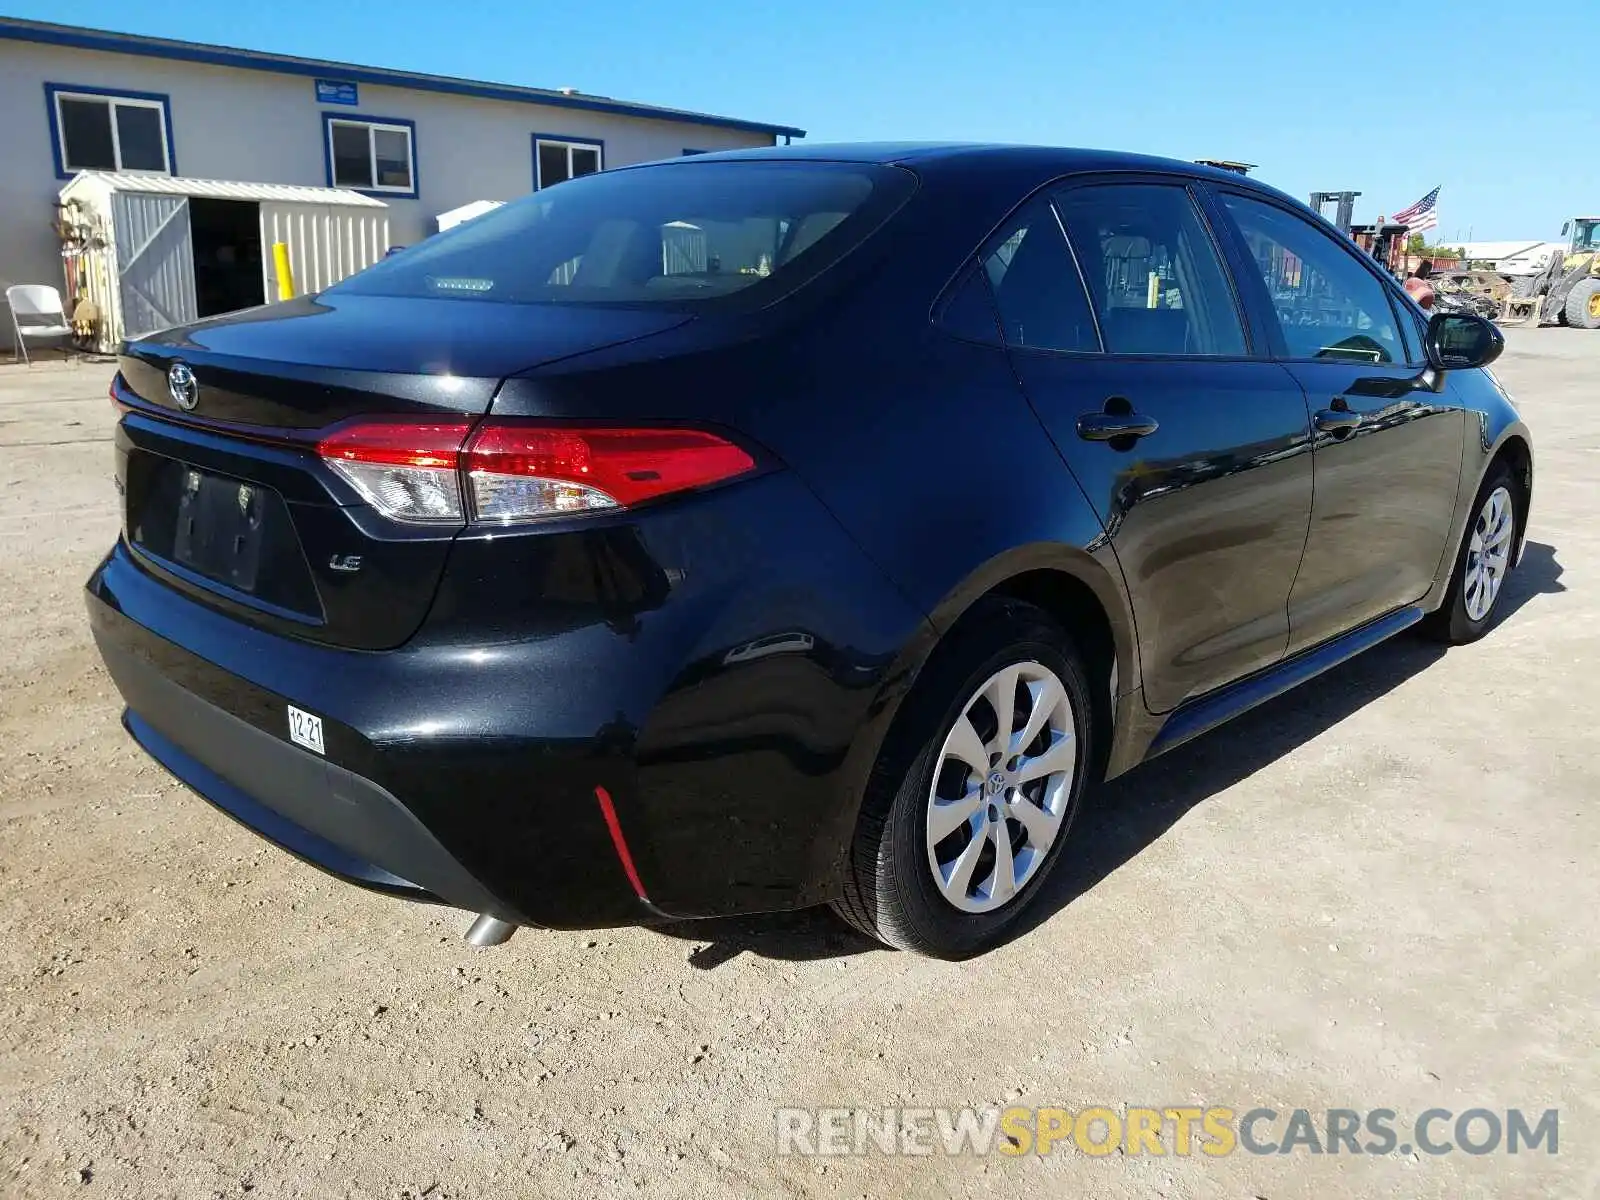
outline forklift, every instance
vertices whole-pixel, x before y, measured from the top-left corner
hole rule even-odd
[[[1315,192],[1310,195],[1310,206],[1321,216],[1328,220],[1327,208],[1334,206],[1334,215],[1330,220],[1340,232],[1351,238],[1392,274],[1400,278],[1404,273],[1408,226],[1380,221],[1374,224],[1353,224],[1354,201],[1363,193],[1356,191]]]

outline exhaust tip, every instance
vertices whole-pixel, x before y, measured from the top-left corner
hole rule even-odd
[[[486,913],[479,914],[465,934],[465,940],[475,948],[483,949],[503,944],[509,940],[516,930],[517,926]]]

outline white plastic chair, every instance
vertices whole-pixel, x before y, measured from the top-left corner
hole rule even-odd
[[[59,293],[56,289],[48,285],[30,284],[18,284],[7,288],[5,294],[11,313],[14,337],[14,361],[22,361],[31,366],[26,343],[28,338],[53,338],[70,337],[72,330]]]

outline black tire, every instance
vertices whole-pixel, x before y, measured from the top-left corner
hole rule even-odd
[[[981,600],[955,635],[935,652],[899,713],[869,781],[845,871],[844,892],[833,908],[852,926],[890,946],[944,959],[963,959],[997,945],[1024,914],[1058,861],[1080,804],[1089,767],[1096,759],[1094,708],[1082,658],[1067,634],[1039,608],[1014,600]],[[938,891],[930,866],[926,824],[930,794],[946,736],[985,682],[1009,665],[1032,662],[1054,672],[1071,704],[1076,744],[1074,772],[1057,832],[1038,866],[1012,899],[989,913],[964,913]]]
[[[1526,298],[1534,296],[1538,289],[1538,283],[1540,276],[1536,275],[1514,277],[1511,284],[1510,295],[1516,298]]]
[[[1421,632],[1435,640],[1455,645],[1465,644],[1478,640],[1492,627],[1503,608],[1504,583],[1503,579],[1487,610],[1475,619],[1468,611],[1466,582],[1474,532],[1478,531],[1488,499],[1499,489],[1504,488],[1510,496],[1513,525],[1506,573],[1509,574],[1526,517],[1521,494],[1509,465],[1500,462],[1487,475],[1477,494],[1453,564],[1450,585],[1441,607],[1423,620]]]
[[[1600,313],[1595,312],[1595,305],[1600,303],[1600,279],[1591,278],[1578,281],[1567,296],[1564,307],[1565,323],[1572,327],[1586,329],[1600,329]]]

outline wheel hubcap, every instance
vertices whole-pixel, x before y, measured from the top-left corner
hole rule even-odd
[[[1589,296],[1588,307],[1588,313],[1591,318],[1600,319],[1600,290]]]
[[[1496,488],[1485,501],[1472,529],[1464,568],[1463,595],[1466,614],[1474,622],[1483,620],[1493,608],[1509,565],[1515,523],[1513,502],[1507,489],[1502,486]]]
[[[1038,871],[1059,833],[1072,788],[1077,748],[1075,714],[1064,685],[1054,672],[1037,662],[1023,662],[997,671],[967,702],[943,743],[927,802],[926,838],[929,869],[939,891],[954,907],[969,913],[991,912],[1010,902]]]

